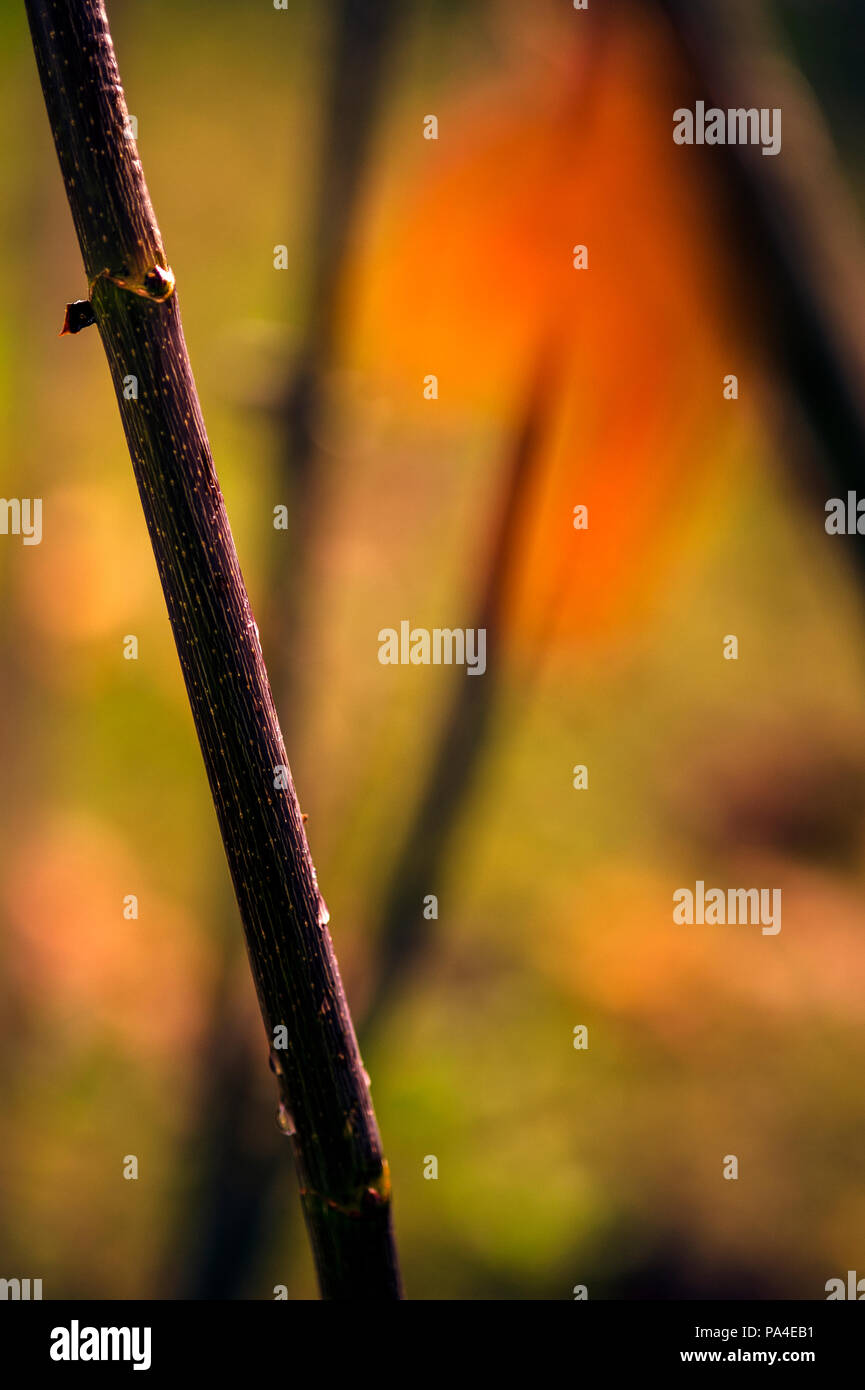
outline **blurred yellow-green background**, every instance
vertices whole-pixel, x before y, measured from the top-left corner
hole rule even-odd
[[[845,3],[727,7],[724,44],[705,43],[711,8],[638,1],[577,12],[563,0],[421,0],[410,4],[117,0],[108,10],[141,156],[173,269],[204,413],[286,735],[287,747],[390,1162],[406,1293],[413,1298],[589,1298],[823,1298],[827,1279],[864,1268],[865,686],[860,540],[825,535],[824,501],[851,488],[863,436],[837,401],[861,397],[862,104],[851,59],[863,22]],[[0,1274],[43,1278],[45,1298],[256,1298],[316,1296],[292,1170],[218,833],[98,333],[59,338],[65,302],[87,294],[20,5],[0,16],[1,477],[3,497],[43,497],[42,544],[0,536]],[[673,145],[671,115],[712,85],[785,113],[778,159]],[[489,671],[477,681],[452,668],[381,666],[377,633],[406,619],[421,627],[489,626]],[[674,925],[672,892],[695,883],[783,889],[783,930]],[[722,1180],[726,1154],[739,1156],[739,1181]],[[423,920],[424,895],[438,896],[438,920]],[[575,505],[588,506],[589,530],[573,529]],[[722,658],[726,635],[738,636],[739,660]],[[125,1156],[138,1156],[139,1180],[123,1179]]]

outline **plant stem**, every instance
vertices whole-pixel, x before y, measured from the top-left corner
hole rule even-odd
[[[339,974],[263,660],[202,418],[164,250],[134,141],[128,135],[128,115],[102,0],[25,0],[46,105],[89,284],[93,311],[106,352],[236,894],[263,1019],[271,1042],[282,1024],[286,1045],[272,1054],[300,1181],[302,1201],[323,1297],[334,1299],[398,1298],[401,1292],[391,1224],[389,1182],[368,1087]],[[128,378],[138,381],[135,399]]]

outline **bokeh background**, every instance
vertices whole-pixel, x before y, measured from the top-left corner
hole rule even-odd
[[[410,1298],[568,1298],[583,1283],[592,1298],[814,1298],[865,1260],[865,666],[861,539],[825,536],[824,501],[855,487],[861,469],[863,100],[857,65],[865,19],[852,1],[725,4],[632,0],[576,12],[567,0],[292,1],[284,13],[262,0],[113,0],[108,11],[140,151],[178,287],[187,339],[382,1129]],[[44,498],[42,545],[0,537],[0,1274],[43,1278],[45,1297],[256,1298],[315,1296],[290,1159],[214,817],[98,334],[58,338],[65,302],[87,294],[20,5],[0,14],[0,233],[4,262],[0,341],[2,495]],[[674,146],[671,111],[695,102],[783,108],[783,153]],[[489,672],[379,665],[377,632],[407,618],[416,626],[487,626]],[[700,877],[709,885],[781,887],[783,931],[674,925],[671,893]],[[589,790],[573,790],[573,765],[588,765]],[[739,636],[738,662],[721,658],[726,634]],[[728,1153],[739,1156],[739,1181],[721,1179]],[[589,1027],[589,1051],[573,1050],[575,1025]],[[140,659],[123,660],[125,635],[138,635]],[[423,920],[424,895],[438,895],[439,919]],[[576,243],[588,246],[589,270],[571,266]],[[589,506],[589,531],[572,528],[578,503]],[[723,399],[726,374],[739,376],[739,400]],[[139,896],[139,919],[123,918],[124,895]],[[139,1157],[139,1181],[122,1179],[128,1154]],[[439,140],[422,138],[426,115],[438,116]]]

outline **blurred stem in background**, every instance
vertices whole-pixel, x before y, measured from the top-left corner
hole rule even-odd
[[[527,369],[523,409],[503,450],[498,518],[489,528],[487,568],[480,581],[477,609],[469,626],[486,630],[487,669],[482,680],[464,676],[455,684],[415,808],[389,879],[377,928],[372,987],[365,1009],[359,1015],[358,1030],[364,1045],[372,1041],[387,1011],[429,948],[436,924],[422,913],[425,894],[440,892],[454,840],[477,779],[488,741],[501,681],[507,603],[518,568],[521,517],[529,513],[531,490],[541,463],[546,429],[551,418],[572,323],[560,317],[556,306]],[[578,73],[580,113],[586,126],[595,112],[604,83],[613,19],[600,10],[589,34]],[[534,664],[539,673],[544,660],[540,650]]]
[[[456,681],[412,820],[390,878],[376,939],[372,993],[358,1026],[365,1045],[429,943],[434,924],[422,914],[425,894],[440,893],[449,852],[463,812],[474,787],[492,719],[501,672],[505,609],[516,565],[520,518],[525,512],[556,380],[556,350],[545,348],[531,383],[523,417],[516,427],[503,477],[498,523],[492,531],[489,558],[476,613],[469,626],[486,632],[487,667],[483,679],[473,679],[465,671]]]
[[[711,151],[724,224],[735,247],[745,291],[750,299],[750,321],[766,352],[780,367],[786,387],[780,414],[784,427],[778,453],[789,460],[800,485],[818,503],[821,527],[826,484],[841,495],[862,486],[865,467],[865,417],[862,410],[863,362],[855,360],[851,338],[838,318],[850,283],[832,300],[819,290],[813,270],[840,263],[827,238],[838,229],[818,214],[824,202],[850,226],[856,226],[837,169],[830,164],[829,141],[818,139],[819,111],[805,104],[805,92],[783,80],[783,68],[775,61],[761,82],[761,58],[779,46],[768,42],[765,6],[735,2],[721,7],[713,0],[643,0],[666,22],[690,85],[689,97],[724,109],[757,105],[757,90],[782,108],[792,137],[794,111],[800,118],[795,128],[808,134],[808,142],[788,140],[780,158],[764,158],[752,147],[728,144]],[[858,569],[865,567],[865,539],[857,535],[854,543]]]
[[[277,411],[280,431],[280,482],[288,496],[290,565],[285,563],[286,539],[274,546],[267,629],[274,685],[285,728],[291,729],[297,719],[298,663],[294,658],[309,587],[309,564],[316,536],[320,472],[319,431],[325,406],[323,384],[333,362],[342,271],[356,221],[358,202],[383,95],[383,85],[398,29],[410,6],[395,0],[332,0],[331,43],[315,201],[307,243],[311,249],[310,266],[303,279],[308,285],[307,311],[288,385]]]

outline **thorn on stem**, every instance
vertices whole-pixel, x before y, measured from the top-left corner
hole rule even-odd
[[[67,303],[63,325],[60,332],[60,336],[75,334],[96,323],[96,319],[90,300],[79,300],[68,304]]]

